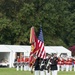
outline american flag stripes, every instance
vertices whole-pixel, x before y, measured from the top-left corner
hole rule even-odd
[[[44,59],[46,58],[46,52],[44,46],[44,42],[42,29],[40,26],[40,32],[38,38],[38,42],[40,49],[37,53],[37,56]]]
[[[36,37],[34,27],[31,27],[30,36],[31,49],[29,61],[30,66],[32,66],[34,60],[35,63],[35,57],[33,56],[35,56],[45,59],[46,57],[46,53],[44,47],[44,42],[42,29],[40,26],[40,32],[38,38]]]

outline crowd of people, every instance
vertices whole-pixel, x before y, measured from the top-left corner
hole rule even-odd
[[[15,61],[14,65],[15,65],[17,71],[20,70],[22,70],[27,71],[27,70],[35,73],[33,74],[36,75],[57,75],[58,73],[58,71],[75,71],[75,57],[70,57],[66,56],[66,57],[61,56],[57,57],[57,54],[52,54],[52,55],[47,53],[46,55],[46,59],[43,59],[39,57],[34,58],[36,59],[34,64],[30,67],[29,64],[29,57],[24,57],[23,55],[20,59],[19,55]]]
[[[14,66],[18,72],[19,70],[23,71],[22,70],[26,71],[30,71],[29,62],[29,57],[25,56],[26,57],[22,56],[21,57],[19,56],[18,55],[14,62]]]
[[[46,75],[44,74],[48,75],[52,74],[53,75],[57,75],[57,63],[58,59],[56,54],[55,53],[52,57],[50,54],[47,54],[46,59],[43,59],[39,57],[37,58],[33,66],[34,66],[34,75]]]
[[[57,67],[58,65],[58,71],[75,71],[75,57],[58,57],[58,62]]]

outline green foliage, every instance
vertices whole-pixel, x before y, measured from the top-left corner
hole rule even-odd
[[[75,1],[73,0],[0,0],[0,43],[3,44],[21,44],[25,45],[29,44],[30,33],[30,29],[33,25],[35,28],[36,34],[38,37],[38,33],[40,25],[42,25],[44,37],[45,45],[62,45],[66,47],[70,46],[75,44],[74,40],[75,38],[75,24],[74,26],[75,22]]]
[[[5,43],[10,44],[10,41],[9,40],[11,36],[11,32],[10,34],[11,30],[11,21],[9,19],[5,18],[1,18],[0,21],[0,43],[3,44]]]

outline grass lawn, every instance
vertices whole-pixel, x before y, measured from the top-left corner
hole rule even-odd
[[[0,68],[0,75],[35,75],[30,73],[32,72],[26,71],[16,71],[16,69],[12,68]],[[75,75],[75,72],[74,71],[68,72],[62,71],[64,72],[58,72],[58,75]]]

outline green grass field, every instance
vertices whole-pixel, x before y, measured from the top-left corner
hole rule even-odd
[[[30,73],[32,72],[26,71],[16,71],[16,69],[14,68],[0,68],[0,75],[35,75]],[[58,72],[58,75],[75,75],[75,72],[74,71],[68,72],[62,71],[64,72]]]

